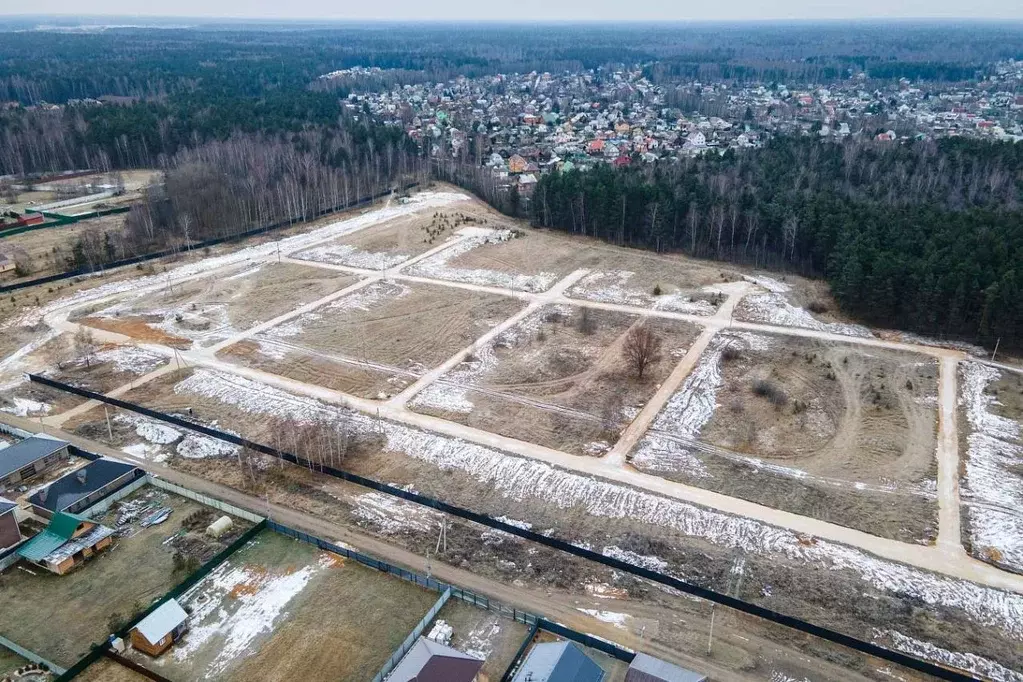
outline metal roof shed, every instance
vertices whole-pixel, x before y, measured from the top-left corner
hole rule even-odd
[[[513,679],[513,682],[600,682],[604,679],[605,671],[586,655],[574,642],[561,641],[536,644],[532,649]]]
[[[152,644],[158,643],[165,637],[183,624],[188,619],[188,614],[175,599],[170,599],[155,610],[137,624],[136,628],[142,636]]]
[[[473,682],[484,661],[424,637],[420,637],[387,678],[388,682]]]
[[[47,528],[28,541],[18,550],[18,554],[29,561],[39,562],[70,541],[79,526],[83,523],[93,523],[87,519],[73,514],[63,513],[57,513],[52,518]]]
[[[637,653],[628,670],[624,682],[705,682],[706,676],[658,659],[643,653]]]

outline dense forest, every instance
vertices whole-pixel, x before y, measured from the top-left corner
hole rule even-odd
[[[870,142],[824,143],[808,138],[776,138],[761,150],[700,157],[683,164],[617,170],[601,167],[585,173],[554,173],[541,178],[530,208],[535,225],[598,237],[617,244],[689,254],[827,278],[840,304],[849,313],[873,324],[984,342],[1021,347],[1023,331],[1023,145],[948,140],[897,145]],[[517,209],[506,199],[504,210]]]

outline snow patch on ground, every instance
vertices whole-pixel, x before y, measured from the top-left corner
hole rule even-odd
[[[395,254],[384,252],[373,252],[361,250],[350,244],[326,244],[297,253],[294,257],[298,259],[372,270],[383,270],[392,268],[410,259],[410,255],[401,253]]]
[[[960,366],[961,385],[960,404],[964,407],[970,428],[967,438],[967,453],[962,491],[966,500],[972,544],[978,551],[994,547],[1001,555],[1001,563],[1023,572],[1023,476],[1017,473],[1023,462],[1023,442],[1020,423],[998,415],[991,408],[998,403],[997,398],[985,392],[988,386],[1000,379],[1001,370],[976,362],[963,362]]]
[[[269,634],[280,621],[287,617],[285,609],[290,601],[304,589],[320,566],[310,565],[282,575],[246,566],[233,566],[229,563],[217,568],[204,580],[186,592],[182,599],[183,604],[192,611],[189,620],[189,630],[170,652],[175,661],[186,661],[202,648],[216,645],[216,655],[205,671],[203,679],[219,679],[229,664],[236,659],[254,653],[252,646],[260,636]]]
[[[808,543],[796,533],[744,517],[730,515],[593,477],[565,471],[540,462],[357,413],[345,413],[351,427],[361,433],[381,433],[385,438],[384,451],[399,453],[445,470],[461,471],[514,501],[541,500],[562,509],[578,508],[594,516],[655,525],[728,548],[760,555],[774,555],[830,570],[850,570],[877,590],[934,605],[959,609],[980,625],[1003,628],[1014,637],[1023,638],[1023,596],[932,573],[876,557],[854,548],[824,540]],[[301,420],[340,416],[341,410],[315,400],[292,395],[268,386],[206,370],[199,370],[175,387],[176,392],[194,391],[236,406],[253,414],[289,416]]]
[[[714,314],[716,307],[707,300],[695,299],[690,295],[678,292],[656,296],[640,289],[628,287],[629,280],[636,274],[631,271],[618,270],[594,272],[582,278],[568,293],[569,297],[601,302],[642,307],[649,307],[654,309],[688,314],[709,316]]]
[[[760,276],[752,276],[744,275],[743,279],[748,282],[755,284],[765,289],[769,292],[777,294],[782,294],[791,291],[791,286],[788,284],[771,277],[762,275]]]
[[[182,438],[182,432],[163,423],[132,413],[122,413],[114,417],[114,422],[131,424],[135,427],[136,434],[151,444],[158,445],[172,444]]]
[[[577,610],[597,619],[602,622],[610,624],[619,629],[627,629],[626,623],[632,617],[628,614],[591,609],[576,608]]]
[[[465,637],[465,641],[461,645],[460,650],[467,655],[476,657],[482,660],[487,660],[493,650],[495,641],[501,630],[499,617],[493,616],[475,626]]]
[[[60,334],[54,330],[50,330],[22,346],[0,361],[0,378],[8,376],[11,380],[0,385],[0,390],[8,390],[25,381],[21,373],[32,370],[32,364],[26,359],[29,355]],[[0,332],[9,327],[10,325],[0,327]]]
[[[369,492],[356,497],[352,512],[355,516],[375,525],[385,534],[394,534],[406,532],[432,532],[439,528],[443,515],[411,502],[377,492]]]
[[[994,682],[1023,682],[1023,674],[1009,669],[995,662],[972,653],[950,651],[936,646],[928,642],[913,638],[893,630],[875,630],[875,639],[889,640],[896,650],[951,668],[961,670]]]
[[[196,433],[188,433],[176,447],[177,454],[188,459],[207,459],[234,456],[238,453],[240,447],[231,443]]]
[[[550,288],[559,279],[556,273],[541,273],[532,275],[507,273],[495,270],[463,268],[449,265],[450,262],[476,248],[508,241],[514,237],[512,230],[497,230],[485,228],[465,228],[460,231],[461,238],[453,243],[452,247],[441,251],[421,261],[410,268],[409,272],[416,275],[479,285],[494,286],[530,292],[542,292]]]
[[[480,534],[485,545],[496,546],[501,544],[506,540],[516,540],[520,538],[507,532],[491,528],[488,528]],[[527,522],[517,520],[504,516],[498,516],[496,520],[523,530],[532,530],[532,524]]]
[[[11,397],[12,404],[6,404],[2,407],[0,407],[0,411],[12,414],[19,417],[27,417],[30,415],[37,415],[46,414],[50,412],[52,408],[49,404],[31,399],[18,397]]]
[[[601,553],[605,556],[638,566],[651,570],[663,573],[667,573],[668,563],[656,556],[650,555],[643,555],[615,546],[607,546],[602,549]]]
[[[744,320],[780,326],[803,328],[824,332],[864,338],[873,338],[871,331],[862,325],[838,323],[827,323],[817,320],[808,310],[790,304],[784,295],[780,293],[749,294],[742,300],[737,308],[738,317]]]
[[[115,371],[139,375],[147,374],[163,364],[167,360],[165,356],[146,348],[132,345],[119,345],[95,353],[91,361],[97,363],[113,363]],[[84,364],[83,360],[79,361],[79,365]]]
[[[408,295],[411,291],[405,284],[394,282],[378,281],[343,296],[315,310],[306,312],[295,318],[262,332],[262,335],[270,339],[286,339],[302,334],[307,324],[321,319],[325,316],[336,316],[355,311],[367,312],[383,303],[402,298]],[[266,354],[281,353],[278,349]]]

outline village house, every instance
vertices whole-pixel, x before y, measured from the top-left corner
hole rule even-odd
[[[420,637],[387,678],[391,682],[476,682],[484,661],[424,637]]]
[[[626,673],[625,682],[705,682],[708,678],[703,675],[661,660],[640,652],[636,654]]]
[[[0,496],[0,551],[20,543],[22,538],[18,522],[15,513],[17,506],[14,502]]]
[[[18,555],[27,561],[58,575],[66,574],[112,544],[113,529],[98,524],[86,518],[73,514],[58,512],[52,518],[48,527],[24,544],[18,551]]]
[[[0,451],[0,490],[13,487],[61,464],[69,460],[68,443],[47,437],[32,436]]]
[[[45,518],[50,518],[61,512],[77,513],[87,508],[104,497],[144,475],[144,471],[132,465],[102,458],[90,463],[70,473],[35,493],[28,500],[34,512]]]
[[[591,659],[574,642],[561,641],[535,644],[514,677],[512,682],[602,682],[605,676],[605,671]]]
[[[130,632],[130,640],[132,647],[153,657],[157,657],[162,654],[187,631],[188,614],[175,599],[170,599],[157,608],[137,624]]]

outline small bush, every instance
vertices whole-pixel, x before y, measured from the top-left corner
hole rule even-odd
[[[818,300],[814,300],[809,303],[807,307],[810,312],[818,314],[822,314],[828,312],[829,308],[828,308],[827,304],[822,301]]]
[[[777,407],[784,406],[788,401],[788,397],[782,389],[773,383],[767,380],[762,379],[754,382],[752,388],[755,395],[766,398]]]
[[[588,308],[582,307],[577,320],[577,327],[579,332],[585,335],[590,335],[596,330],[596,324]]]
[[[722,357],[723,361],[730,362],[736,361],[742,358],[740,350],[728,344],[722,351]]]
[[[661,296],[662,294],[662,290],[659,284],[658,284],[654,286],[652,293],[655,296]]]

